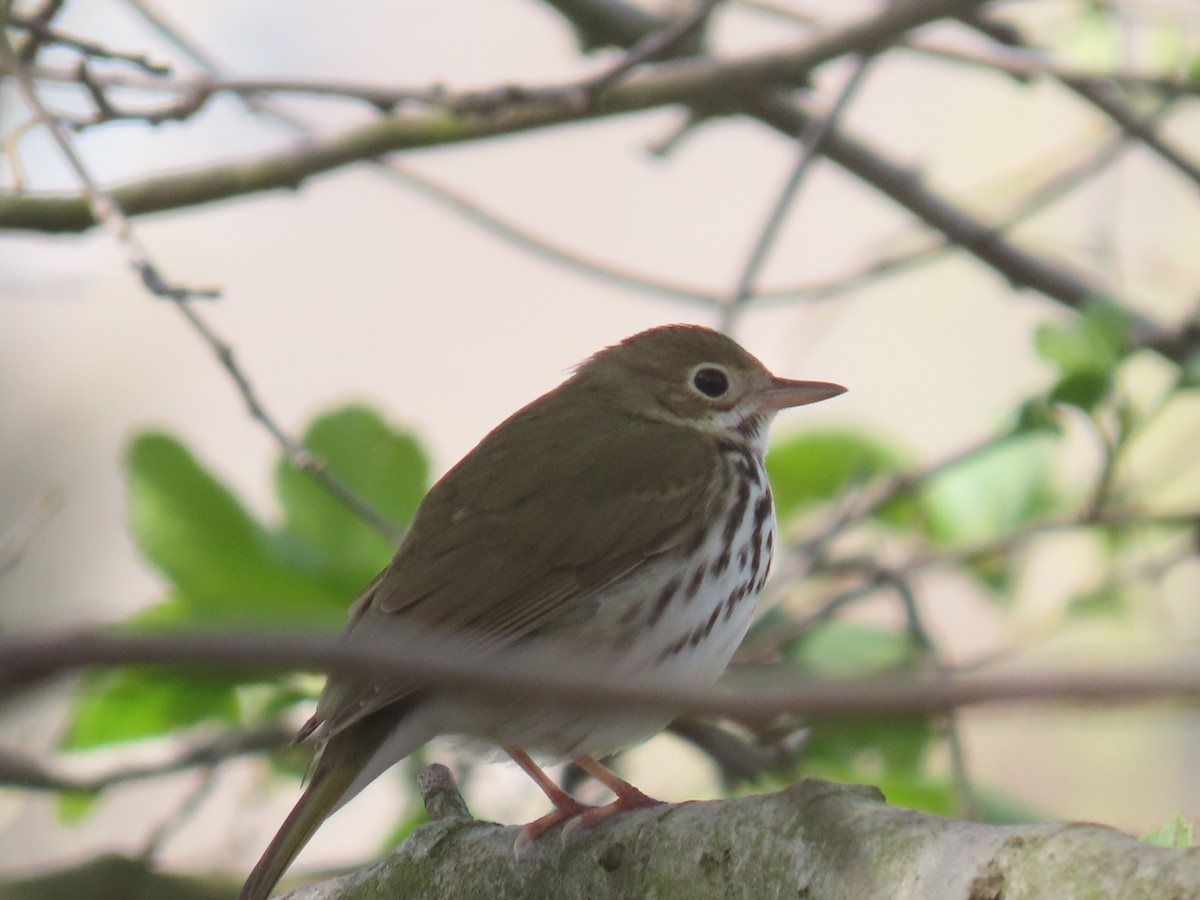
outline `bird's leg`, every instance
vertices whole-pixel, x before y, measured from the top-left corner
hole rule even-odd
[[[589,755],[574,758],[575,764],[610,789],[616,796],[616,800],[602,806],[590,806],[582,804],[561,788],[519,747],[509,746],[502,749],[535,782],[555,807],[551,812],[523,826],[515,848],[520,856],[520,849],[548,829],[563,822],[574,820],[568,828],[589,826],[626,810],[658,806],[664,802],[648,796]]]
[[[505,753],[535,782],[555,807],[553,811],[523,826],[519,840],[523,842],[533,840],[546,830],[560,823],[576,817],[594,808],[580,803],[560,787],[520,748],[513,746],[503,747]]]
[[[594,824],[620,812],[628,810],[663,805],[662,801],[650,797],[620,777],[614,772],[590,756],[585,755],[574,759],[575,764],[609,788],[617,796],[616,800],[603,806],[586,808],[579,813],[578,826],[585,827]]]

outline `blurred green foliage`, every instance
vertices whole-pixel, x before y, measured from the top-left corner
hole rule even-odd
[[[349,604],[389,559],[392,549],[387,540],[333,497],[311,477],[279,461],[275,483],[283,518],[277,523],[257,519],[216,475],[205,468],[175,437],[148,432],[133,439],[126,453],[130,532],[145,557],[169,585],[165,598],[118,627],[129,630],[246,627],[335,631],[343,625]],[[62,741],[63,749],[77,750],[168,735],[203,722],[242,724],[312,696],[288,679],[263,680],[263,675],[225,671],[183,673],[134,667],[94,673],[81,681]],[[389,427],[377,413],[358,405],[335,410],[316,419],[304,434],[304,445],[344,482],[400,527],[407,527],[428,484],[429,462],[414,436]],[[87,809],[87,795],[71,794],[62,801],[63,816],[73,819]]]

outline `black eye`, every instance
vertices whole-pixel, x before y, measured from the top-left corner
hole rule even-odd
[[[715,368],[702,368],[696,372],[693,378],[693,386],[708,398],[718,398],[725,394],[729,388],[728,378],[724,372]]]

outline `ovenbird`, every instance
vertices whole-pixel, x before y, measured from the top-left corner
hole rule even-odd
[[[587,359],[566,382],[523,408],[493,430],[428,492],[397,554],[355,603],[347,636],[399,625],[476,641],[492,649],[543,642],[602,659],[611,674],[650,677],[663,684],[710,685],[720,676],[747,629],[771,562],[776,520],[763,462],[768,426],[778,411],[842,394],[837,384],[779,379],[734,341],[705,327],[673,325],[642,332]],[[263,900],[324,819],[389,767],[439,734],[466,735],[501,748],[537,782],[556,808],[524,829],[527,838],[576,815],[584,825],[620,810],[657,803],[594,760],[652,735],[668,724],[666,715],[563,708],[520,696],[507,704],[448,690],[344,675],[331,677],[300,739],[316,734],[319,754],[305,792],[246,882],[240,900]],[[552,760],[572,759],[616,793],[617,800],[602,808],[585,808],[543,774],[529,754]]]

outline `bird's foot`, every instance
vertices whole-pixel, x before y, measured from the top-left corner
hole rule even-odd
[[[514,844],[514,855],[519,859],[534,840],[550,828],[565,822],[561,838],[565,842],[578,828],[586,828],[624,811],[663,805],[663,801],[650,797],[589,756],[578,757],[574,761],[588,773],[607,786],[616,796],[616,800],[601,806],[591,806],[580,803],[558,786],[519,748],[506,746],[505,751],[539,786],[554,805],[554,809],[545,815],[521,827]]]
[[[520,827],[514,843],[513,851],[515,859],[520,860],[534,841],[547,830],[561,823],[576,821],[582,816],[595,808],[579,803],[565,793],[555,800],[555,808],[550,812]]]
[[[665,805],[664,801],[660,801],[645,794],[628,784],[627,789],[623,790],[614,801],[600,806],[588,807],[572,820],[569,827],[576,828],[585,828],[607,819],[612,816],[625,811]]]
[[[589,756],[579,756],[574,762],[590,775],[608,787],[616,796],[616,800],[603,806],[589,808],[579,816],[578,827],[586,827],[623,811],[663,805],[663,801],[650,797],[620,777],[610,769]]]
[[[571,821],[584,816],[600,808],[582,804],[572,799],[568,795],[565,800],[559,800],[552,811],[520,827],[519,839],[523,839],[527,842],[534,840],[547,830],[561,823]]]

